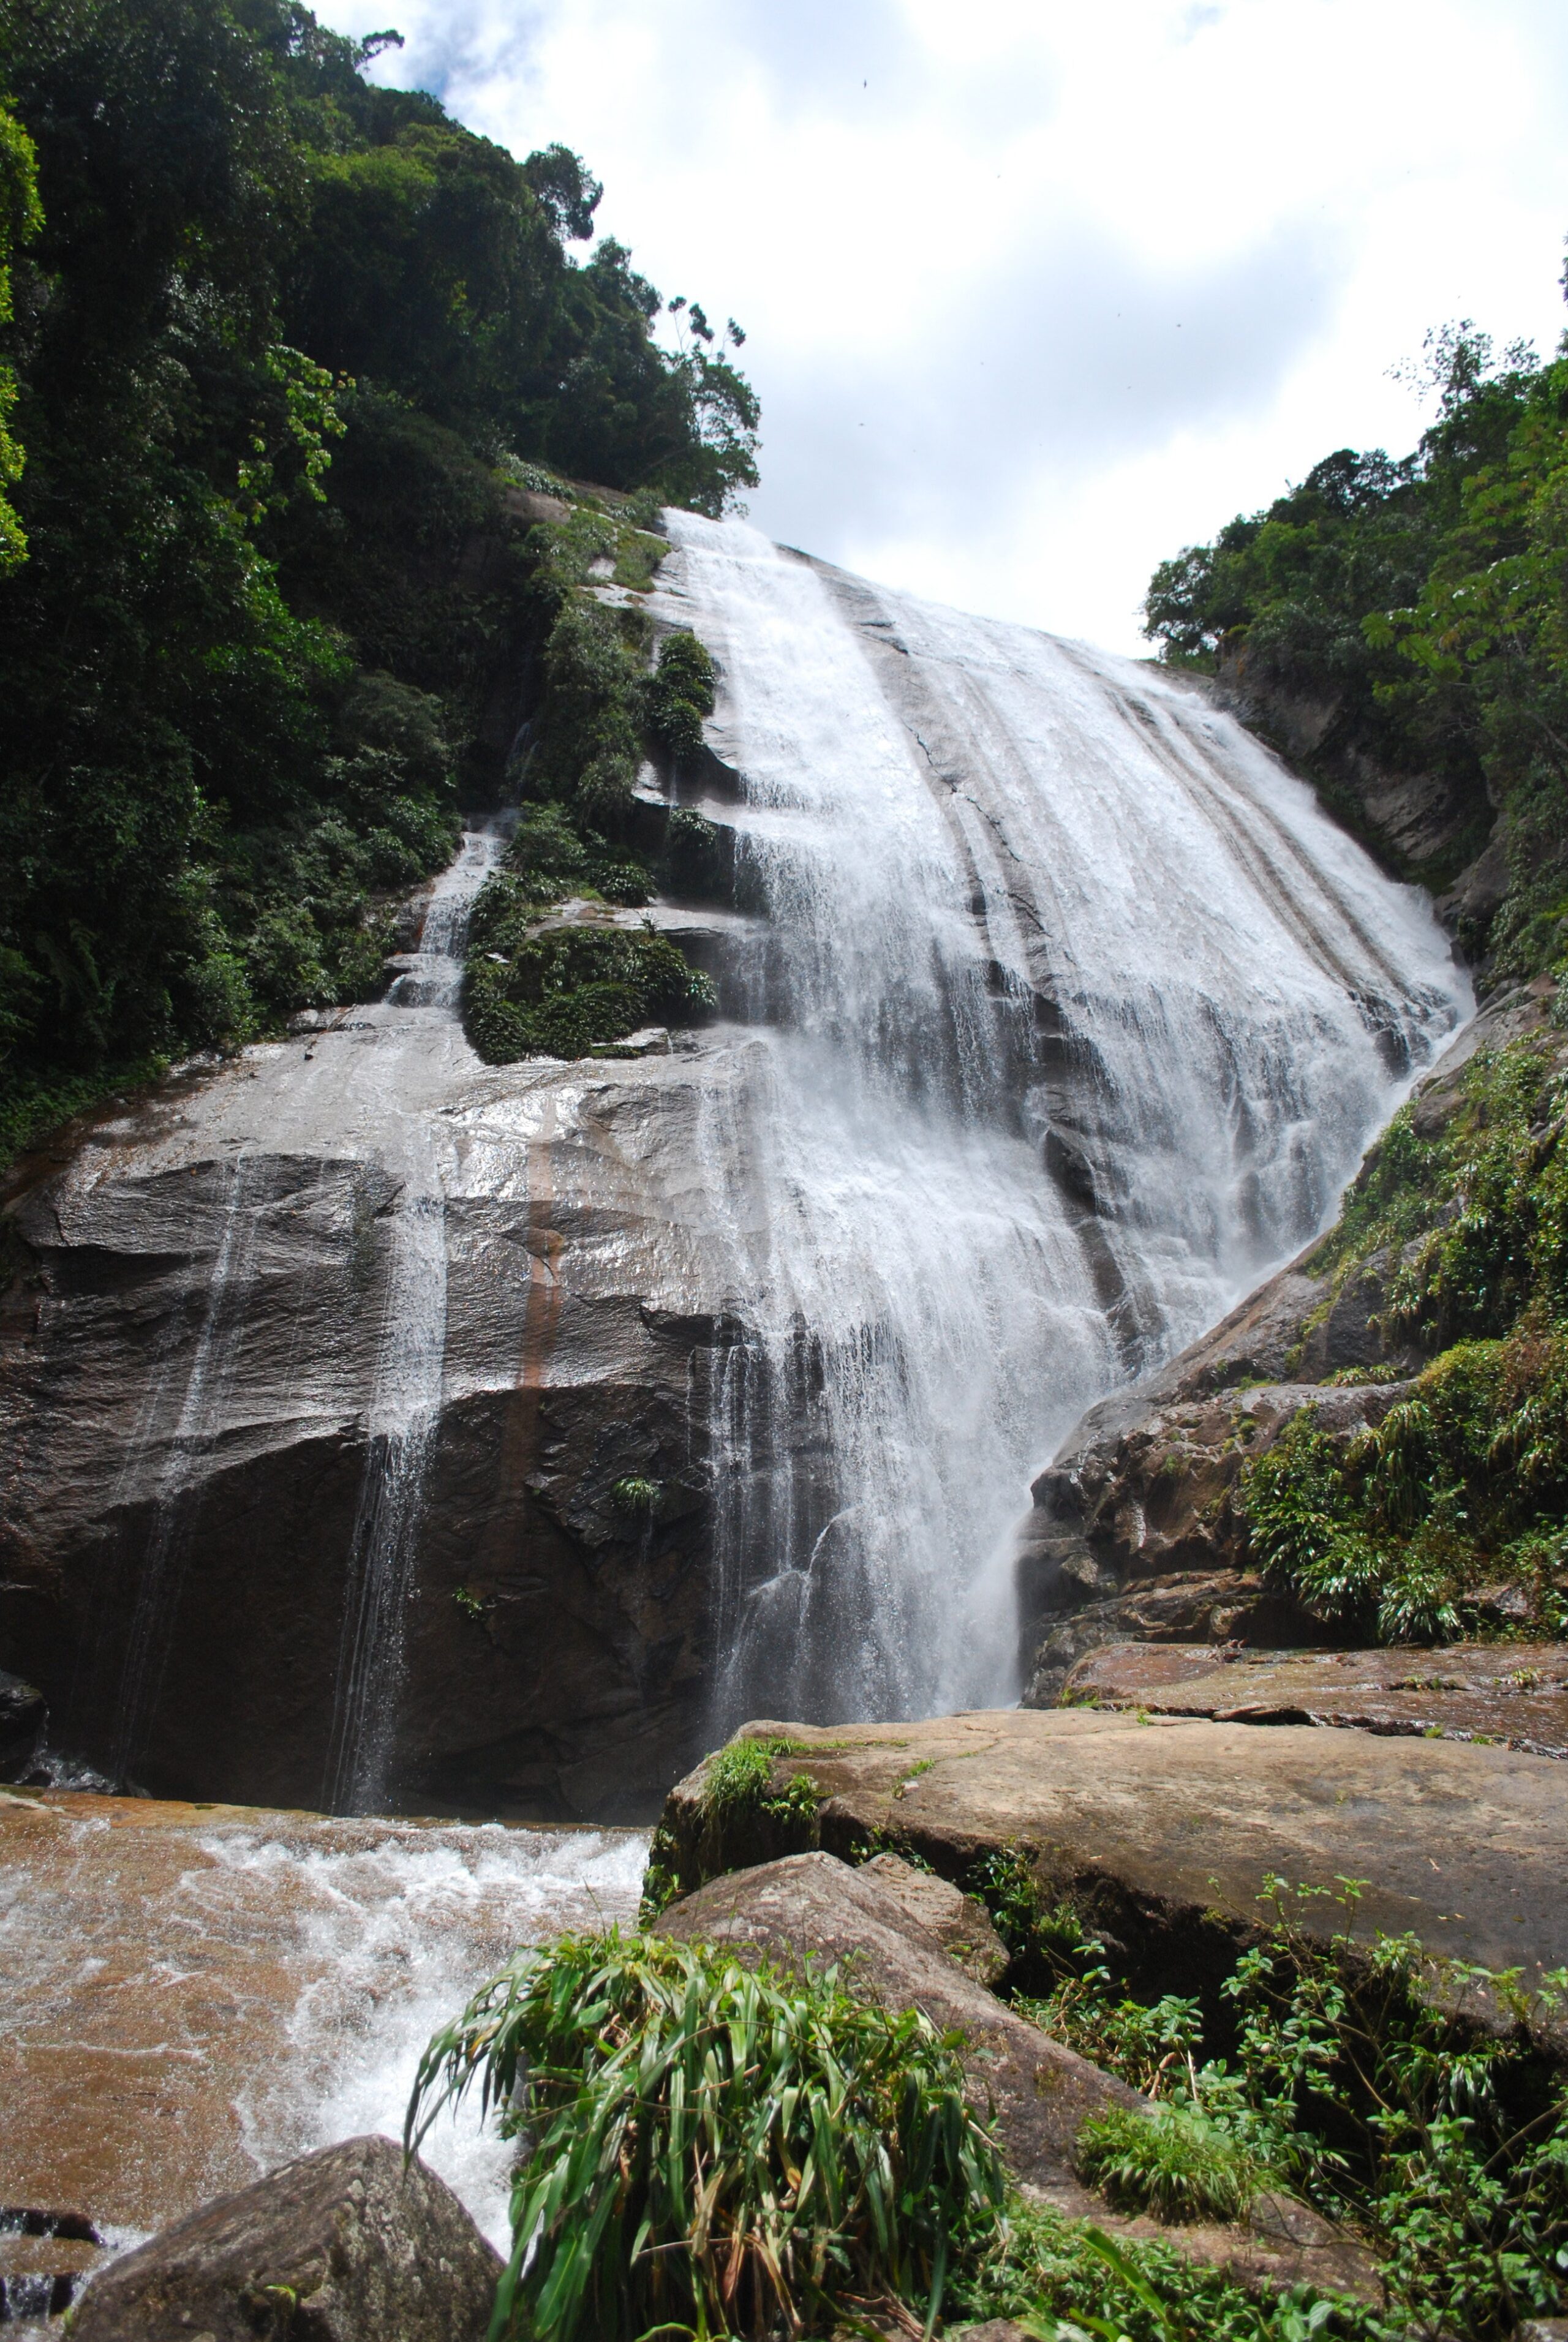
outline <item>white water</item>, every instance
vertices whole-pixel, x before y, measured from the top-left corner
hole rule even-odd
[[[304,2152],[371,2131],[399,2140],[419,2057],[430,2037],[521,1947],[634,1917],[647,1847],[644,1834],[337,1820],[226,1808],[204,1817],[152,1804],[105,1809],[97,1798],[74,1798],[9,1840],[0,1873],[0,2020],[11,2090],[3,2154],[10,2201],[83,2207],[121,2247]],[[505,2242],[509,2147],[470,2105],[439,2118],[422,2149],[498,2246]]]
[[[732,1352],[714,1417],[720,1514],[719,1724],[750,1714],[816,1717],[926,1713],[1007,1698],[1014,1688],[1010,1532],[1035,1472],[1087,1404],[1191,1338],[1324,1223],[1367,1141],[1470,1001],[1424,899],[1386,882],[1298,784],[1233,722],[1151,671],[1012,626],[962,616],[822,572],[744,527],[673,514],[658,615],[696,628],[724,671],[712,745],[740,776],[739,806],[716,804],[771,921],[734,1004],[764,1051],[744,1129],[712,1116],[711,1163],[750,1161],[755,1187],[729,1230],[737,1307],[754,1335]],[[1076,1168],[1077,1193],[1046,1174],[1046,1149]]]

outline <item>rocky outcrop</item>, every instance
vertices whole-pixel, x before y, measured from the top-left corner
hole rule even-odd
[[[1022,1527],[1017,1558],[1026,1706],[1052,1706],[1088,1653],[1115,1642],[1234,1643],[1256,1646],[1323,1645],[1334,1637],[1327,1628],[1254,1573],[1246,1526],[1232,1500],[1239,1472],[1305,1406],[1328,1427],[1346,1432],[1379,1423],[1424,1363],[1422,1352],[1385,1325],[1389,1284],[1399,1262],[1379,1252],[1338,1284],[1318,1266],[1313,1246],[1158,1373],[1090,1408],[1050,1466],[1033,1484],[1034,1508]],[[1543,977],[1501,996],[1468,1026],[1415,1092],[1412,1116],[1419,1136],[1434,1137],[1459,1106],[1463,1072],[1476,1051],[1533,1036],[1568,1063],[1568,1043],[1550,1020],[1556,986]],[[1495,1623],[1511,1628],[1523,1622],[1503,1600]],[[1337,1377],[1359,1373],[1380,1378],[1338,1385]]]
[[[1209,692],[1215,703],[1229,709],[1316,782],[1332,809],[1364,839],[1396,876],[1442,884],[1458,862],[1473,870],[1489,848],[1493,812],[1461,783],[1433,772],[1393,772],[1378,760],[1343,697],[1331,693],[1314,696],[1288,688],[1276,676],[1259,670],[1244,645],[1227,649]]]
[[[329,1750],[350,1610],[350,1570],[387,1483],[385,1417],[406,1359],[434,1340],[439,1405],[419,1454],[417,1563],[401,1620],[397,1765],[385,1798],[405,1810],[479,1810],[540,1818],[644,1815],[695,1753],[712,1623],[707,1431],[714,1383],[743,1329],[732,1310],[734,1226],[745,1214],[746,1165],[732,1156],[704,1178],[715,1132],[743,1126],[748,1047],[665,1052],[627,1061],[484,1070],[449,1017],[344,1012],[308,1035],[190,1075],[81,1132],[62,1164],[35,1162],[13,1186],[5,1222],[10,1276],[0,1302],[0,1650],[48,1696],[56,1740],[155,1790],[318,1807],[330,1793]],[[418,1253],[427,1136],[439,1171],[438,1262]]]
[[[410,2161],[385,2137],[357,2137],[295,2161],[239,2194],[217,2198],[96,2275],[74,2312],[75,2342],[161,2342],[172,2332],[192,2332],[222,2342],[484,2342],[503,2265],[450,2189],[415,2157]]]
[[[1356,1937],[1412,1932],[1434,1954],[1519,1971],[1526,1990],[1568,1960],[1568,1813],[1560,1763],[1496,1746],[1285,1725],[1261,1730],[1245,1724],[1062,1708],[1047,1714],[1018,1709],[831,1732],[774,1722],[747,1726],[748,1734],[785,1743],[773,1767],[777,1786],[804,1772],[822,1799],[816,1820],[822,1847],[846,1857],[899,1846],[961,1885],[987,1853],[1021,1849],[1048,1897],[1067,1897],[1124,1951],[1134,1988],[1206,1994],[1224,1971],[1237,1937],[1258,1927],[1267,1877],[1330,1888],[1345,1876],[1367,1882],[1353,1918]],[[726,1863],[723,1823],[707,1809],[702,1768],[671,1792],[662,1827],[674,1870],[689,1884]],[[1305,1905],[1300,1924],[1328,1935],[1347,1923],[1338,1904]],[[780,1837],[793,1826],[781,1807]]]
[[[787,1965],[836,1965],[847,1989],[893,2010],[918,2007],[940,2031],[958,2033],[972,2100],[984,2112],[1013,2177],[1028,2193],[1072,2217],[1088,2216],[1123,2234],[1160,2237],[1195,2260],[1215,2264],[1244,2282],[1282,2286],[1305,2282],[1375,2299],[1378,2290],[1370,2257],[1308,2207],[1273,2192],[1259,2197],[1244,2227],[1224,2228],[1201,2224],[1174,2228],[1117,2216],[1078,2178],[1074,2157],[1084,2122],[1112,2108],[1146,2106],[1138,2094],[1039,2030],[967,1974],[961,1953],[924,1925],[912,1907],[907,1864],[890,1871],[885,1857],[856,1868],[823,1852],[806,1852],[716,1878],[665,1912],[659,1927],[677,1938],[733,1945]],[[930,1910],[950,1912],[937,1879],[929,1879]]]
[[[1554,1758],[1568,1758],[1568,1646],[1512,1643],[1423,1649],[1275,1652],[1247,1650],[1233,1644],[1184,1646],[1124,1642],[1096,1649],[1072,1668],[1062,1694],[1067,1704],[1270,1725],[1303,1724],[1354,1728],[1374,1733],[1473,1740]]]

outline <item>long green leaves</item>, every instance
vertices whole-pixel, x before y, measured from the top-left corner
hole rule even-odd
[[[632,2337],[666,2325],[697,2335],[798,2333],[834,2300],[894,2298],[923,2304],[929,2331],[938,2313],[954,2238],[1003,2199],[996,2149],[964,2102],[956,2047],[914,2011],[893,2015],[850,1999],[834,1972],[800,1977],[743,1967],[729,1951],[614,1931],[567,1938],[498,1976],[426,2049],[410,2102],[405,2143],[416,2148],[442,2107],[474,2088],[528,2145],[512,2196],[513,2252],[499,2290],[493,2337],[525,2330],[544,2342],[572,2342],[576,2334]]]

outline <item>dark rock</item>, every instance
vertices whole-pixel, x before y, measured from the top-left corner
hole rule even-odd
[[[1107,1645],[1206,1646],[1212,1644],[1274,1645],[1314,1641],[1326,1633],[1290,1598],[1267,1587],[1255,1572],[1233,1569],[1206,1573],[1181,1573],[1135,1584],[1124,1595],[1079,1609],[1050,1630],[1037,1649],[1022,1704],[1030,1708],[1047,1708],[1057,1705],[1087,1655]]]
[[[46,1706],[42,1693],[21,1678],[0,1670],[0,1779],[14,1779],[28,1771],[42,1746],[47,1724]]]
[[[657,1924],[677,1939],[746,1945],[785,1963],[837,1963],[848,1989],[895,2010],[918,2007],[941,2031],[960,2030],[965,2035],[964,2065],[980,2107],[994,2101],[995,2133],[1014,2174],[1074,2212],[1097,2208],[1097,2200],[1078,2182],[1072,2164],[1075,2139],[1084,2119],[1109,2107],[1141,2106],[1139,2095],[1040,2032],[966,1975],[886,1878],[820,1852],[808,1852],[720,1877],[671,1907]]]
[[[1478,1740],[1559,1759],[1568,1757],[1568,1646],[1508,1644],[1422,1649],[1278,1651],[1123,1641],[1097,1649],[1076,1664],[1065,1683],[1064,1698],[1085,1706],[1214,1718],[1220,1721],[1353,1727],[1374,1733]]]
[[[171,2332],[212,2337],[212,2342],[483,2342],[503,2265],[450,2189],[416,2159],[405,2168],[400,2150],[386,2139],[367,2136],[304,2157],[241,2193],[217,2198],[100,2272],[89,2285],[74,2316],[73,2342],[163,2342]]]

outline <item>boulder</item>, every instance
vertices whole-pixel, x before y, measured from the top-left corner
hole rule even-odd
[[[1009,1956],[984,1903],[927,1869],[917,1868],[894,1854],[884,1852],[863,1866],[861,1876],[875,1879],[891,1893],[912,1919],[927,1930],[975,1983],[989,1990],[997,1985],[1008,1966]]]
[[[1150,2218],[1117,2216],[1077,2177],[1073,2157],[1084,2121],[1110,2107],[1144,2107],[1141,2096],[1042,2032],[974,1980],[909,1907],[899,1874],[872,1863],[854,1868],[823,1852],[806,1852],[717,1878],[668,1910],[658,1925],[676,1938],[735,1945],[788,1965],[835,1962],[848,1989],[894,2010],[918,2007],[939,2029],[959,2031],[973,2102],[985,2112],[1014,2179],[1033,2197],[1071,2217],[1088,2217],[1123,2235],[1159,2237],[1193,2259],[1223,2267],[1244,2283],[1276,2286],[1309,2282],[1373,2299],[1377,2287],[1369,2257],[1309,2207],[1273,2193],[1259,2198],[1244,2226],[1226,2228],[1199,2223],[1169,2228]]]
[[[407,2165],[392,2141],[371,2135],[303,2157],[238,2194],[217,2197],[98,2273],[74,2312],[73,2342],[163,2342],[173,2330],[223,2342],[484,2342],[503,2265],[449,2187],[415,2158]]]
[[[995,2135],[1014,2173],[1071,2210],[1088,2210],[1097,2203],[1075,2178],[1072,2158],[1078,2130],[1088,2117],[1109,2107],[1142,2105],[1139,2095],[1038,2031],[966,1974],[886,1878],[820,1852],[806,1852],[718,1878],[668,1909],[658,1923],[662,1931],[681,1940],[744,1945],[786,1964],[838,1964],[846,1987],[894,2010],[918,2007],[940,2030],[964,2033],[966,2070],[980,2110],[993,2104]]]
[[[1304,1907],[1300,1924],[1324,1936],[1350,1924],[1357,1940],[1413,1931],[1433,1955],[1519,1971],[1526,1990],[1568,1961],[1568,1809],[1561,1765],[1553,1759],[1479,1743],[1286,1725],[1262,1731],[1246,1724],[1071,1709],[979,1712],[920,1722],[824,1729],[767,1721],[744,1732],[790,1744],[774,1766],[777,1781],[804,1772],[816,1787],[821,1846],[846,1857],[899,1845],[961,1885],[988,1853],[1021,1849],[1048,1897],[1071,1897],[1087,1919],[1123,1947],[1133,1980],[1154,1990],[1209,1994],[1242,1940],[1267,1916],[1260,1899],[1269,1875],[1327,1889],[1346,1876],[1367,1882],[1350,1918],[1330,1899]],[[670,1793],[663,1824],[673,1868],[689,1887],[724,1863],[724,1834],[704,1809],[702,1767]]]
[[[1552,1758],[1568,1758],[1568,1646],[1509,1644],[1363,1651],[1267,1651],[1222,1646],[1124,1642],[1106,1645],[1079,1661],[1067,1677],[1063,1696],[1069,1703],[1239,1722],[1346,1726],[1379,1734],[1447,1737],[1494,1744]]]

